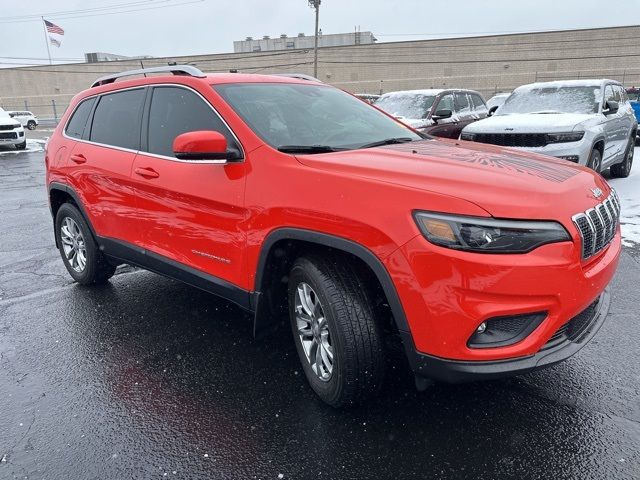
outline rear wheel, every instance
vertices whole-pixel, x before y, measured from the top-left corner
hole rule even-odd
[[[78,209],[73,205],[66,203],[59,208],[56,216],[55,231],[60,253],[66,268],[75,281],[84,285],[104,283],[114,274],[116,267],[110,264],[99,249],[95,241],[86,221]]]
[[[291,325],[296,346],[308,382],[317,395],[327,404],[338,407],[361,402],[378,390],[382,384],[385,366],[382,334],[372,308],[373,303],[365,285],[354,268],[342,258],[311,256],[298,259],[291,270],[289,278],[289,304]]]
[[[615,178],[625,178],[629,176],[631,171],[634,155],[634,139],[630,139],[625,154],[623,162],[613,165],[610,168],[611,176]]]
[[[591,153],[588,162],[586,166],[599,173],[601,172],[602,160],[602,156],[601,152],[597,149],[593,149]]]

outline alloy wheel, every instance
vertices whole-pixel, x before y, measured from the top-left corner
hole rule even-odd
[[[296,287],[295,302],[295,316],[298,335],[305,355],[313,371],[321,381],[329,381],[332,375],[334,359],[330,333],[323,308],[317,295],[308,283],[302,282]]]
[[[75,271],[79,273],[83,272],[86,266],[87,253],[85,241],[82,233],[77,223],[71,217],[65,217],[62,222],[60,230],[60,238],[65,256],[69,264]]]

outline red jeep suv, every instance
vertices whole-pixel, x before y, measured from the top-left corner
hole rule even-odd
[[[610,306],[606,287],[615,273],[621,248],[618,198],[599,174],[563,161],[485,144],[428,138],[347,93],[316,81],[290,77],[230,73],[206,75],[192,66],[169,66],[104,77],[74,98],[46,148],[47,185],[57,245],[69,274],[81,285],[106,283],[120,263],[133,264],[227,298],[253,315],[256,335],[289,316],[295,345],[311,388],[326,402],[336,407],[360,401],[377,390],[383,379],[387,347],[399,336],[420,388],[432,380],[459,382],[517,374],[559,362],[574,354],[596,334]]]

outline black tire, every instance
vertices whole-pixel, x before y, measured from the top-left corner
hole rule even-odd
[[[18,150],[25,150],[26,148],[26,139],[24,142],[20,144],[16,144],[15,147]]]
[[[602,165],[602,155],[599,150],[594,148],[591,153],[588,162],[586,166],[600,174]]]
[[[349,261],[341,257],[321,257],[316,255],[297,259],[290,272],[288,289],[290,318],[294,341],[308,382],[317,395],[326,403],[334,407],[341,407],[362,402],[379,390],[383,383],[385,366],[384,348],[381,328],[374,315],[373,304],[367,287]],[[298,287],[303,283],[308,284],[316,294],[327,322],[333,354],[332,371],[329,380],[322,380],[315,372],[302,344],[297,325],[296,298]]]
[[[35,121],[31,120],[27,122],[27,128],[30,130],[35,130],[37,125]]]
[[[634,151],[634,138],[630,139],[625,153],[623,162],[610,166],[610,172],[612,177],[617,178],[627,178],[630,174],[633,163]]]
[[[110,264],[98,247],[86,221],[76,206],[69,203],[64,203],[59,209],[56,216],[55,225],[55,231],[56,239],[63,262],[69,273],[76,282],[83,285],[103,284],[114,274],[116,267]],[[62,226],[67,218],[70,218],[78,228],[82,238],[85,251],[86,263],[81,271],[76,270],[71,264],[64,251]]]

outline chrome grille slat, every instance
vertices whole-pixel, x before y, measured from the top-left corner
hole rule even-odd
[[[586,259],[594,255],[606,247],[615,236],[619,222],[621,204],[614,190],[609,197],[601,203],[586,211],[577,214],[572,217],[573,222],[579,231],[582,243],[582,258]]]

